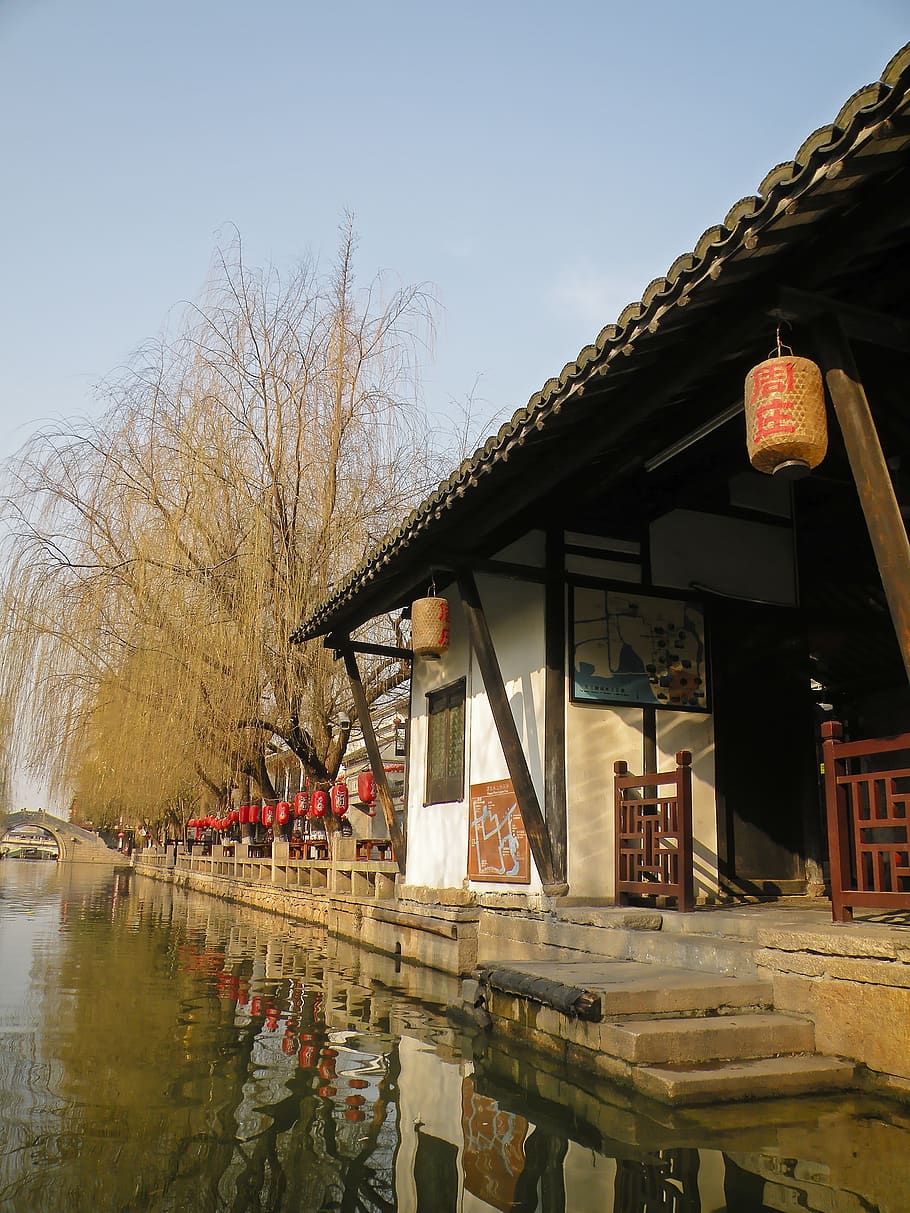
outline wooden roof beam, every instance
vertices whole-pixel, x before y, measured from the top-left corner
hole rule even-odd
[[[910,325],[890,315],[843,302],[821,295],[784,286],[780,288],[777,303],[769,314],[776,319],[808,324],[822,316],[836,317],[844,333],[849,339],[910,354]]]

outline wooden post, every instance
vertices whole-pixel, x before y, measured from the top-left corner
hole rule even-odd
[[[406,861],[406,840],[396,818],[392,798],[364,690],[355,653],[342,641],[339,646],[350,682],[356,711],[375,782],[378,797],[394,849],[399,872],[404,874]]]
[[[486,692],[531,850],[545,889],[563,885],[556,878],[549,836],[508,699],[488,624],[473,574],[468,569],[457,572],[457,582],[462,600],[470,641],[478,662]]]
[[[545,543],[547,576],[544,586],[545,674],[544,764],[544,796],[547,828],[552,854],[555,881],[564,883],[567,878],[567,832],[565,695],[566,673],[566,619],[564,553],[564,537],[561,529],[547,531]]]
[[[812,322],[812,330],[827,385],[839,424],[872,544],[906,672],[910,679],[910,544],[869,406],[848,340],[837,318],[828,314]]]

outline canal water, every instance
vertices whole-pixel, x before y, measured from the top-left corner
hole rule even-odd
[[[621,1090],[458,1026],[447,1014],[459,984],[252,910],[177,890],[127,871],[99,874],[91,868],[9,860],[0,864],[0,1212],[14,1213],[132,1213],[143,1210],[297,1213],[480,1213],[488,1210],[560,1213],[757,1213],[768,1210],[817,1210],[822,1213],[906,1213],[910,1208],[910,1108],[868,1097],[757,1103],[678,1112],[630,1100]]]

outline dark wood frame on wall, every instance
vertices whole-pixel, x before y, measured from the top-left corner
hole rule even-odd
[[[708,641],[708,607],[698,595],[681,595],[679,591],[658,589],[638,583],[574,576],[569,581],[569,675],[570,699],[574,704],[614,707],[630,707],[706,715],[711,713],[710,651]],[[698,636],[702,651],[703,703],[693,704],[662,702],[655,698],[611,696],[608,692],[601,695],[583,695],[578,693],[576,681],[576,596],[579,589],[597,591],[605,595],[620,594],[631,599],[660,600],[697,610],[701,621],[701,630]]]

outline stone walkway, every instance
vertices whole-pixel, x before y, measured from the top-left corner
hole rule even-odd
[[[573,1064],[581,1064],[665,1103],[699,1103],[843,1089],[871,1081],[895,1094],[910,1096],[906,1040],[910,1022],[910,915],[866,915],[851,924],[833,924],[827,905],[796,903],[707,908],[684,914],[612,907],[564,907],[552,916],[508,914],[482,923],[483,949],[475,985],[466,984],[465,998],[488,1013],[494,1030],[526,1039]]]

